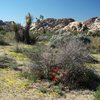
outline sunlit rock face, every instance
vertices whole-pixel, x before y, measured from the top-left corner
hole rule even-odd
[[[86,24],[88,28],[96,21],[94,20],[98,18],[96,17],[92,17],[94,18],[91,18],[83,22],[85,24]]]
[[[56,19],[52,18],[48,18],[41,21],[42,24],[35,22],[36,23],[32,23],[30,31],[31,30],[37,30],[35,29],[39,30],[43,30],[42,29],[41,27],[43,27],[48,30],[53,31],[55,31],[59,29],[63,28],[69,24],[70,23],[76,20],[73,20],[75,19],[70,18]]]
[[[68,25],[63,28],[63,30],[69,31],[67,30],[75,31],[79,32],[87,30],[87,27],[84,23],[76,21],[74,22],[72,22],[68,24]]]
[[[100,30],[100,18],[96,17],[92,17],[94,18],[91,18],[83,22],[75,21],[74,19],[70,18],[56,19],[52,18],[48,18],[41,21],[42,24],[36,22],[32,23],[30,30],[35,31],[33,32],[39,31],[37,32],[43,31],[43,26],[44,28],[44,29],[49,31],[52,32],[58,33],[59,31],[60,33],[63,32],[71,30],[70,31],[82,32],[87,31],[91,31]]]
[[[94,17],[90,19],[85,21],[84,24],[86,24],[86,25],[89,29],[89,30],[93,31],[98,30],[100,30],[100,18],[96,17]]]
[[[96,18],[98,19],[95,19],[94,23],[91,25],[90,30],[100,30],[100,18]]]

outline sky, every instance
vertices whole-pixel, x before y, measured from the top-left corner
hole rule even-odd
[[[43,15],[45,19],[46,18],[74,18],[75,20],[82,21],[86,20],[92,17],[100,17],[100,0],[0,0],[0,19],[4,21],[14,21],[18,23],[25,24],[25,17],[29,11],[33,17],[33,19],[36,17],[40,16],[38,15]]]

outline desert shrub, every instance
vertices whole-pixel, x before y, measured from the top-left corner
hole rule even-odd
[[[90,44],[91,42],[91,41],[90,37],[84,34],[79,34],[77,35],[80,40],[85,44]]]
[[[100,83],[100,78],[94,71],[94,70],[86,68],[85,66],[79,67],[75,67],[75,66],[69,70],[69,68],[66,68],[66,70],[70,71],[66,74],[65,72],[65,75],[63,79],[60,81],[62,81],[64,85],[66,85],[71,89],[75,88],[79,89],[80,88],[84,88],[92,90],[95,90]]]
[[[6,41],[4,36],[2,35],[0,35],[0,45],[8,45],[8,43]]]
[[[41,33],[38,37],[38,41],[49,41],[54,33],[55,32],[51,32],[47,30],[45,34],[43,33]]]
[[[37,77],[34,73],[26,71],[27,72],[22,72],[20,75],[25,78],[31,81],[35,82],[37,79]]]
[[[94,33],[94,36],[100,37],[100,30],[96,30]]]
[[[17,45],[19,46],[15,46],[13,50],[14,52],[21,53],[29,58],[30,60],[26,66],[25,64],[25,66],[27,70],[24,70],[27,72],[23,73],[23,77],[24,76],[28,78],[31,78],[29,77],[33,78],[32,77],[41,78],[42,76],[42,74],[41,74],[43,71],[41,67],[39,67],[41,56],[43,50],[43,46],[42,46],[38,44],[32,47],[31,45],[19,44]],[[29,79],[31,80],[33,79]]]
[[[92,62],[93,61],[91,56],[90,55],[86,45],[81,41],[79,40],[81,39],[76,38],[72,38],[68,37],[66,42],[62,42],[62,40],[58,46],[58,44],[54,47],[58,47],[57,48],[49,50],[49,51],[47,50],[44,57],[41,59],[45,61],[40,65],[44,64],[42,65],[46,66],[44,70],[48,69],[47,70],[48,75],[47,73],[48,76],[51,69],[50,68],[53,64],[54,68],[57,64],[61,64],[62,66],[63,67],[59,69],[62,71],[58,71],[56,70],[58,69],[53,69],[57,71],[52,74],[59,74],[57,77],[57,75],[53,76],[57,78],[55,80],[63,82],[66,86],[67,85],[72,88],[80,87],[92,89],[96,88],[96,87],[99,83],[97,82],[100,82],[100,79],[99,78],[92,69],[89,69],[85,67],[85,63],[90,62]],[[95,86],[93,87],[92,85],[93,85]],[[60,78],[59,77],[60,74]],[[90,83],[94,83],[92,84]]]
[[[98,84],[99,84],[100,80],[98,76],[98,75],[95,74],[94,70],[86,68],[85,65],[85,63],[93,61],[92,56],[91,57],[88,48],[87,50],[87,45],[77,37],[75,36],[74,38],[70,33],[68,36],[68,33],[66,38],[62,36],[63,37],[59,42],[55,43],[54,42],[55,48],[52,48],[50,44],[50,46],[36,45],[36,48],[33,47],[33,48],[28,51],[27,50],[24,54],[28,56],[31,60],[32,64],[30,67],[31,72],[38,76],[40,78],[42,78],[51,79],[51,80],[59,83],[60,82],[64,84],[65,85],[69,86],[71,88],[75,88],[79,87],[93,89],[91,88],[95,89]],[[53,42],[57,40],[58,41],[60,37],[56,37],[54,41],[50,41]],[[59,68],[59,63],[62,66],[60,67]]]
[[[50,40],[51,47],[58,47],[58,46],[63,44],[69,41],[74,39],[82,41],[84,44],[88,44],[92,42],[91,41],[89,37],[84,34],[80,33],[75,33],[77,34],[69,32],[63,32],[65,33],[55,35],[54,34]]]
[[[6,31],[4,30],[0,30],[0,34],[3,35],[7,34],[6,33]]]
[[[99,86],[96,91],[95,95],[95,99],[93,100],[100,100],[100,86]]]
[[[14,43],[15,42],[14,37],[14,32],[13,31],[11,32],[6,32],[6,34],[4,36],[6,42],[9,43]]]
[[[0,31],[4,30],[3,27],[0,27]]]
[[[86,46],[82,41],[78,40],[75,37],[75,39],[67,41],[68,42],[61,44],[63,45],[59,45],[56,55],[56,59],[55,60],[56,64],[57,64],[61,63],[63,67],[62,71],[66,75],[61,78],[64,83],[65,84],[70,85],[68,86],[72,88],[76,87],[80,87],[78,86],[82,87],[87,88],[85,87],[90,88],[96,88],[97,83],[95,82],[99,81],[99,79],[97,75],[95,74],[93,70],[89,69],[88,70],[85,66],[85,63],[93,61],[92,60],[88,50]],[[96,83],[96,85],[94,87],[90,84],[92,83]]]
[[[65,42],[70,40],[72,36],[73,35],[69,32],[67,33],[66,33],[55,35],[54,34],[50,40],[50,43],[51,47],[57,47],[62,44],[65,43]]]
[[[29,33],[30,37],[31,44],[35,44],[39,42],[42,42],[49,41],[53,34],[52,32],[46,31],[45,33],[36,31],[30,31],[30,35]]]
[[[98,37],[91,37],[91,42],[89,48],[90,48],[90,52],[93,53],[100,53],[100,38]]]
[[[89,31],[88,34],[90,36],[96,37],[100,37],[100,30],[96,30],[94,31]]]
[[[7,67],[12,68],[18,67],[17,66],[17,65],[16,61],[12,59],[5,56],[6,57],[0,57],[0,68],[9,68]]]
[[[39,33],[30,31],[30,35],[29,33],[30,37],[31,44],[35,44],[37,42],[38,38],[38,37],[40,34]]]
[[[14,32],[8,32],[4,30],[1,30],[0,33],[0,44],[3,45],[7,45],[11,43],[12,42],[14,42]]]
[[[42,67],[41,63],[42,65],[41,61],[42,57],[41,55],[43,51],[44,48],[43,47],[39,47],[35,48],[33,46],[33,48],[24,52],[25,56],[26,54],[28,58],[29,57],[31,60],[32,64],[30,67],[29,65],[31,72],[35,73],[40,77],[42,77],[44,72],[42,72],[46,70],[43,69],[45,66],[42,68]]]

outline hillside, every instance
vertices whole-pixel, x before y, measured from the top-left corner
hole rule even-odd
[[[31,28],[31,30],[34,30],[32,31],[36,30],[41,31],[43,26],[46,30],[53,31],[61,30],[66,31],[70,30],[75,31],[79,31],[77,32],[83,31],[87,31],[85,30],[91,31],[100,30],[100,18],[96,17],[92,17],[94,18],[91,18],[83,22],[76,21],[75,19],[69,18],[58,19],[50,18],[45,19],[41,21],[41,24],[40,24],[37,22],[32,23]]]

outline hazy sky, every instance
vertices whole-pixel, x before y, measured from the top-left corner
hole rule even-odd
[[[13,20],[19,23],[20,23],[24,24],[25,22],[25,15],[29,12],[31,13],[34,18],[34,16],[36,17],[40,15],[40,14],[44,15],[45,18],[51,17],[56,18],[65,18],[65,17],[69,18],[73,18],[77,20],[82,21],[89,18],[97,16],[98,17],[100,17],[100,0],[0,0],[0,19],[5,21],[6,20],[8,21]]]

